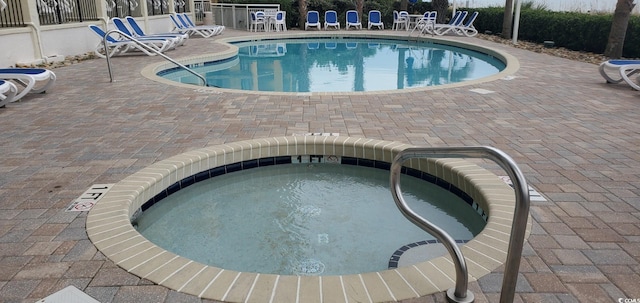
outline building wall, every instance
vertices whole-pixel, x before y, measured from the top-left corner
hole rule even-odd
[[[10,67],[18,65],[38,65],[47,60],[61,60],[69,56],[83,55],[94,51],[101,39],[89,29],[87,25],[94,24],[104,28],[107,17],[105,8],[105,0],[95,0],[99,3],[98,11],[101,21],[96,21],[50,25],[40,25],[38,19],[37,8],[34,0],[23,0],[23,7],[26,27],[10,28],[0,28],[0,68]],[[158,33],[171,31],[173,27],[168,15],[147,16],[144,9],[143,16],[135,18],[147,33]],[[170,12],[173,7],[173,0],[169,0]],[[191,9],[193,6],[193,0],[189,0]],[[147,1],[140,1],[141,4]]]

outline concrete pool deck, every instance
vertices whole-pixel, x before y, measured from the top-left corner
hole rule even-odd
[[[529,181],[548,201],[532,202],[533,228],[523,254],[515,302],[611,302],[623,298],[640,298],[640,172],[640,109],[639,93],[624,85],[607,85],[598,74],[596,65],[562,59],[473,38],[454,38],[508,52],[519,60],[521,67],[512,78],[441,90],[370,94],[304,95],[247,94],[236,92],[206,92],[196,89],[169,87],[139,76],[143,67],[164,59],[142,56],[119,57],[112,60],[115,82],[110,84],[105,59],[90,60],[54,70],[59,80],[47,94],[30,96],[1,110],[0,207],[0,302],[35,302],[71,284],[102,302],[213,302],[173,291],[126,272],[104,257],[88,239],[85,228],[86,212],[64,212],[68,205],[93,184],[115,183],[158,161],[199,148],[237,141],[318,132],[401,142],[418,146],[488,145],[501,149],[515,159]],[[478,302],[497,302],[502,275],[499,269],[469,285]],[[166,54],[174,58],[227,49],[210,39],[193,38],[186,45]],[[407,302],[439,302],[445,299],[441,293]],[[222,37],[249,34],[228,29]]]

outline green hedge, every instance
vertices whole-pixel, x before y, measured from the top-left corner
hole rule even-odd
[[[607,43],[613,16],[609,14],[605,15],[595,15],[573,12],[558,12],[530,9],[531,10],[521,10],[518,39],[539,43],[549,40],[554,41],[556,46],[578,51],[583,51],[602,54]],[[474,9],[480,13],[474,24],[480,32],[490,31],[495,34],[501,34],[504,10],[500,7]],[[631,16],[629,23],[625,41],[623,56],[629,58],[640,58],[640,16]]]

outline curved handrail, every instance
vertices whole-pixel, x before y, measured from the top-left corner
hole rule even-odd
[[[402,165],[405,161],[414,158],[483,158],[492,160],[505,170],[512,181],[515,192],[515,206],[512,226],[503,279],[500,302],[513,302],[516,284],[524,242],[528,217],[530,202],[528,187],[524,176],[512,158],[505,153],[493,147],[481,146],[473,147],[444,147],[422,148],[408,148],[399,152],[393,160],[390,171],[390,182],[393,198],[401,212],[413,223],[434,236],[446,247],[453,260],[456,271],[456,287],[447,291],[447,299],[451,302],[470,302],[474,301],[473,294],[467,289],[468,283],[468,276],[465,260],[460,250],[453,239],[446,232],[411,210],[403,199],[400,188],[400,176]]]
[[[108,30],[103,37],[103,45],[105,50],[108,69],[110,77],[110,82],[113,82],[112,69],[111,71],[110,57],[108,52],[107,41],[107,37],[112,33],[117,33],[123,37],[152,52],[160,56],[178,66],[184,69],[197,77],[203,82],[203,86],[208,86],[206,79],[201,75],[184,65],[167,56],[161,52],[148,46],[148,45],[142,43],[133,37],[128,35],[121,31],[116,29]]]

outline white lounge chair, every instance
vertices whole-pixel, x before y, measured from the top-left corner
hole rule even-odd
[[[347,31],[350,27],[354,27],[357,29],[362,29],[362,25],[357,11],[353,10],[348,10],[346,13],[346,23],[345,28]]]
[[[117,17],[111,18],[111,23],[113,23],[117,30],[118,30],[131,37],[135,38],[136,40],[159,39],[164,39],[168,41],[167,49],[175,48],[177,46],[182,42],[182,38],[177,36],[156,36],[150,37],[146,36],[142,37],[137,35],[132,31],[130,31],[123,20]],[[177,35],[182,35],[181,33]]]
[[[149,56],[155,56],[156,53],[138,44],[139,43],[144,45],[158,52],[162,52],[168,49],[171,45],[171,41],[164,39],[137,39],[138,42],[126,39],[127,40],[119,40],[111,36],[106,36],[106,32],[96,25],[89,25],[89,27],[94,33],[100,37],[100,40],[95,49],[95,54],[104,59],[107,55],[110,57],[120,54],[126,53],[132,50],[137,50]],[[106,37],[107,46],[105,50],[104,48],[103,37]]]
[[[195,24],[187,13],[182,13],[183,20],[185,21],[188,26],[188,28],[195,29],[210,29],[216,32],[215,35],[219,35],[223,33],[226,28],[225,26],[221,25],[201,25],[199,26]],[[181,14],[176,14],[179,15]]]
[[[447,24],[435,24],[433,28],[433,34],[439,35],[441,36],[453,31],[457,28],[460,27],[464,20],[468,14],[468,12],[466,11],[456,11],[456,12],[450,20],[451,21]]]
[[[477,29],[475,28],[473,24],[475,20],[476,20],[478,16],[478,12],[475,12],[471,14],[471,15],[464,24],[454,28],[454,32],[458,35],[463,35],[468,37],[472,37],[477,35],[478,33]]]
[[[185,33],[162,33],[146,34],[142,29],[134,18],[130,16],[125,17],[136,38],[137,37],[148,37],[146,38],[160,37],[177,38],[177,45],[184,45],[189,36]]]
[[[2,68],[0,71],[0,79],[7,80],[11,80],[23,87],[23,89],[14,96],[12,101],[17,101],[29,93],[43,93],[52,86],[56,79],[56,75],[51,70],[39,68]]]
[[[372,27],[377,27],[382,30],[384,29],[384,25],[381,18],[381,12],[378,10],[370,10],[368,14],[368,27],[369,31]]]
[[[337,13],[335,10],[329,10],[325,12],[325,16],[324,29],[326,30],[331,27],[340,30],[340,24],[338,20]]]
[[[319,30],[321,29],[321,25],[319,17],[319,12],[317,11],[308,11],[306,20],[305,25],[305,30],[308,30],[308,28],[313,27],[317,27],[318,31]]]
[[[4,107],[9,103],[13,101],[13,99],[17,93],[17,89],[15,85],[12,83],[4,80],[0,80],[0,108]]]
[[[623,81],[629,85],[636,90],[640,90],[640,86],[637,81],[632,80],[631,77],[640,73],[640,60],[608,60],[603,62],[599,66],[599,71],[601,75],[605,79],[607,83],[619,83]],[[610,75],[610,73],[615,73],[615,75]]]
[[[183,13],[177,13],[175,14],[170,14],[171,19],[178,32],[186,33],[190,36],[197,34],[204,38],[212,37],[220,34],[224,31],[225,27],[216,25],[212,26],[197,26],[193,25],[187,15]]]

